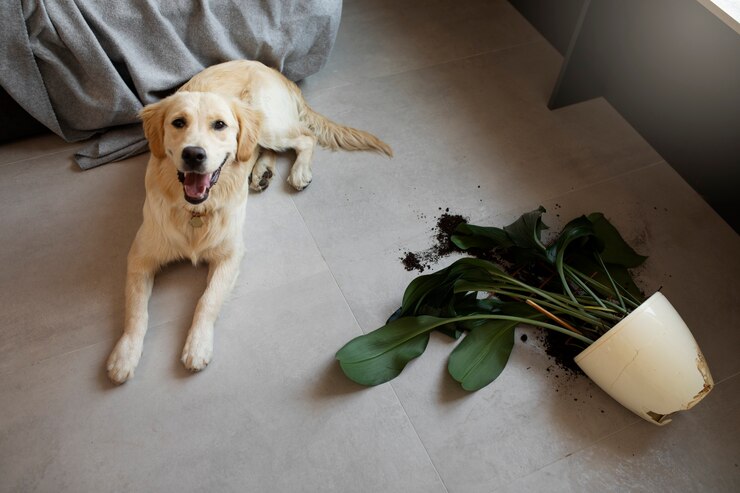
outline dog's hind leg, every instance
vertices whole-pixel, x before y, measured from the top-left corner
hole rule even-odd
[[[284,139],[282,143],[285,148],[291,148],[295,150],[297,157],[291,169],[288,181],[296,190],[300,191],[306,188],[311,182],[312,178],[311,163],[313,152],[317,142],[316,137],[310,134],[302,134],[296,137],[288,139]]]
[[[263,191],[268,187],[275,172],[275,167],[277,156],[274,150],[262,148],[260,155],[255,164],[249,177],[250,189],[257,191]]]
[[[193,321],[182,354],[181,360],[185,367],[192,371],[199,371],[204,369],[211,361],[213,350],[214,325],[222,305],[233,287],[239,272],[239,266],[243,253],[242,249],[238,249],[221,258],[210,261],[208,285],[197,305]]]

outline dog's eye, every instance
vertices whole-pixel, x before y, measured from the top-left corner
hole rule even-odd
[[[186,123],[185,119],[181,118],[178,118],[172,121],[172,125],[177,128],[183,128],[186,124]]]
[[[216,120],[218,121],[213,122],[212,127],[216,130],[221,130],[227,127],[226,123],[220,120]]]

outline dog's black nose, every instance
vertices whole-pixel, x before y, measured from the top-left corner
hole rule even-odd
[[[182,154],[182,159],[187,168],[191,170],[195,171],[199,170],[206,159],[207,155],[205,150],[201,147],[195,146],[188,146],[183,149]]]

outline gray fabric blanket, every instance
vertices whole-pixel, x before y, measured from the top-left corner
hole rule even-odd
[[[0,18],[4,21],[0,34],[0,85],[30,114],[67,141],[79,141],[98,135],[74,157],[83,169],[135,155],[147,149],[137,114],[144,104],[152,103],[171,93],[195,74],[208,66],[233,59],[258,60],[280,71],[293,80],[300,80],[317,71],[324,65],[335,39],[341,13],[341,0],[11,0],[0,2]]]

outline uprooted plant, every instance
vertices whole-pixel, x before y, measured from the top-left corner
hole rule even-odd
[[[435,330],[456,339],[464,337],[451,353],[448,362],[448,372],[467,390],[478,390],[495,380],[503,370],[514,345],[514,330],[520,323],[558,332],[570,338],[572,343],[584,349],[643,302],[643,295],[634,283],[628,270],[641,264],[647,258],[635,253],[601,212],[575,218],[546,246],[542,239],[544,207],[523,215],[511,225],[501,228],[460,224],[451,240],[461,249],[484,254],[496,261],[465,257],[432,274],[419,276],[410,283],[404,294],[402,304],[383,327],[352,340],[339,350],[336,356],[345,375],[363,385],[376,385],[395,378],[411,360],[421,355],[426,348],[431,332]]]

